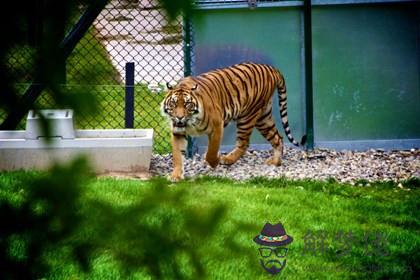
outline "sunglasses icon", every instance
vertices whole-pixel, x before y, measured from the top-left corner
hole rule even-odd
[[[288,252],[288,248],[282,247],[277,248],[261,247],[263,248],[259,248],[259,250],[261,257],[266,258],[268,258],[274,253],[276,257],[282,258],[286,257],[286,256]]]

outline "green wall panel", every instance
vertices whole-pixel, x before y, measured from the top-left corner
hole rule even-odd
[[[273,64],[285,75],[288,91],[288,102],[289,122],[294,136],[298,139],[304,134],[304,100],[301,51],[302,47],[301,14],[299,8],[259,8],[254,10],[242,9],[199,10],[193,20],[194,40],[192,73],[197,74],[213,69],[218,68],[245,61],[252,61]],[[236,138],[234,124],[226,128],[222,145],[234,145]],[[280,120],[277,93],[274,102],[275,106],[274,113],[279,131],[284,135]],[[251,144],[269,144],[255,130],[251,139]],[[199,146],[206,145],[206,140],[204,136],[197,141]]]
[[[313,8],[313,66],[314,88],[314,119],[315,143],[322,141],[349,140],[406,139],[420,138],[420,89],[419,29],[419,5],[401,4],[392,5],[358,6],[321,6]]]

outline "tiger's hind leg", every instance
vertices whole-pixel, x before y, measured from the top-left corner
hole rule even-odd
[[[283,153],[283,142],[282,137],[279,133],[275,125],[271,112],[271,108],[268,109],[261,115],[256,124],[256,127],[261,134],[268,140],[274,149],[273,156],[266,161],[267,164],[274,165],[276,166],[281,165],[281,161]]]
[[[249,142],[252,131],[257,121],[260,112],[251,116],[245,116],[237,119],[237,134],[236,145],[235,149],[230,152],[229,154],[221,156],[221,163],[226,165],[230,165],[236,162],[246,151],[249,146]]]

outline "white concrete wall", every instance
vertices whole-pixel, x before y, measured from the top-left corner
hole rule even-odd
[[[31,169],[41,170],[46,169],[51,166],[54,162],[64,162],[72,159],[80,155],[85,155],[90,161],[97,173],[112,172],[143,172],[149,170],[150,161],[152,153],[153,139],[153,129],[130,129],[126,130],[76,130],[76,135],[81,138],[69,139],[54,139],[48,145],[43,139],[35,140],[28,140],[24,139],[25,131],[0,131],[0,170],[17,170],[22,169],[26,170]]]

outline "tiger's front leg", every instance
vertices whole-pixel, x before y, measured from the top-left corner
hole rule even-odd
[[[218,165],[220,160],[219,155],[219,149],[223,135],[223,124],[221,123],[216,125],[215,124],[215,128],[208,136],[208,149],[205,158],[206,160],[212,168],[214,168]]]
[[[172,144],[173,162],[173,171],[169,179],[173,182],[177,182],[183,179],[183,153],[184,155],[186,150],[187,144],[187,139],[185,135],[172,134],[171,140]]]
[[[252,115],[247,115],[238,119],[236,125],[237,123],[237,136],[236,145],[235,149],[228,154],[221,157],[221,163],[223,164],[230,165],[236,162],[245,153],[248,148],[249,144],[249,140],[253,129],[257,121],[260,111],[258,111]]]

